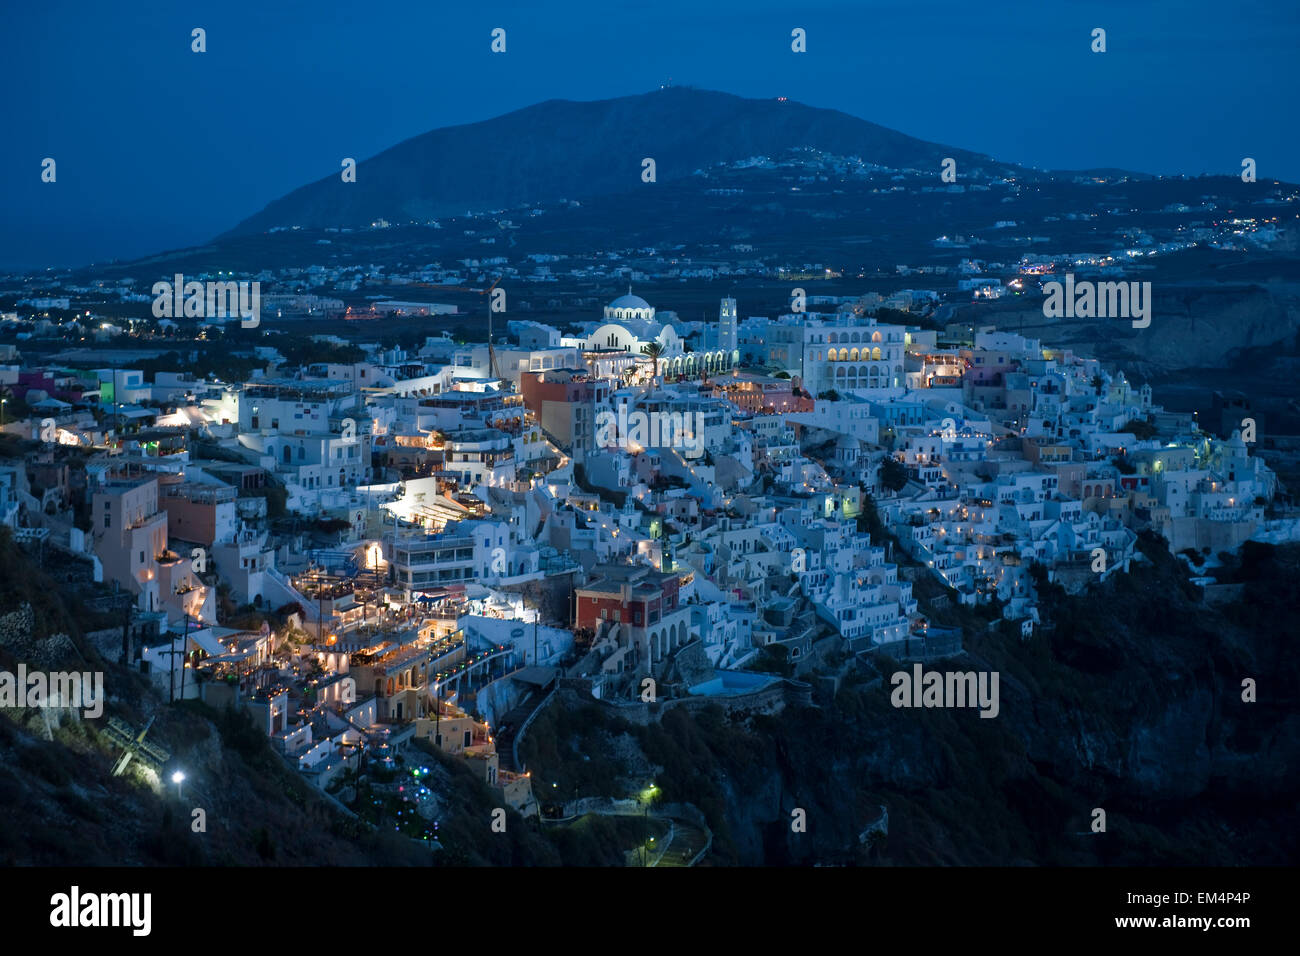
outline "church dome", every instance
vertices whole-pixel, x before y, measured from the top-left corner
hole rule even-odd
[[[655,309],[641,297],[632,294],[630,287],[628,293],[614,300],[604,308],[604,316],[607,321],[621,321],[632,320],[653,321],[655,314]]]
[[[630,293],[619,297],[611,302],[608,309],[625,309],[650,310],[653,308],[644,299],[636,295]]]

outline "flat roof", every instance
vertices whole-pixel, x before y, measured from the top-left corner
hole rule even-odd
[[[521,682],[535,686],[544,687],[553,682],[558,674],[558,670],[552,667],[536,666],[528,666],[512,674],[513,678]]]

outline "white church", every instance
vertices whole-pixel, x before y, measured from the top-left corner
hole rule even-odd
[[[641,297],[634,294],[630,291],[610,302],[603,310],[603,323],[588,323],[581,335],[562,337],[561,344],[566,347],[575,347],[585,351],[622,351],[640,355],[644,347],[654,341],[661,346],[659,365],[661,377],[670,378],[678,376],[695,377],[703,373],[713,374],[729,369],[733,363],[733,356],[722,349],[703,352],[687,351],[681,336],[671,323],[656,320],[656,309]]]

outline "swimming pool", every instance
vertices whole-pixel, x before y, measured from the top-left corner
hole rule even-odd
[[[688,693],[697,696],[733,696],[754,691],[776,682],[781,678],[745,671],[724,671],[717,671],[714,679],[690,687]]]

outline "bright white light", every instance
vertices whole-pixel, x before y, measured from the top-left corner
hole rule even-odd
[[[178,770],[172,776],[172,782],[179,784],[185,779],[184,773]]]

